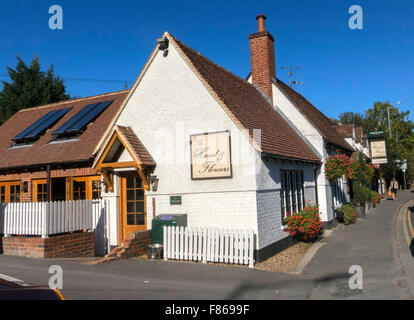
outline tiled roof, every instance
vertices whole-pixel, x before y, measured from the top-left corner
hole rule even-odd
[[[342,134],[345,138],[352,138],[353,132],[353,127],[355,127],[351,124],[347,124],[349,125],[338,125],[336,126],[336,130]]]
[[[353,150],[345,140],[341,133],[337,131],[332,121],[310,103],[310,102],[297,92],[284,83],[278,79],[277,82],[279,87],[292,99],[295,104],[305,115],[319,130],[323,136],[327,139],[328,142],[347,151],[352,152]]]
[[[211,61],[175,38],[171,37],[173,41],[177,44],[188,61],[205,82],[214,92],[217,97],[225,106],[233,119],[243,127],[249,130],[249,135],[253,140],[253,130],[257,129],[261,129],[261,148],[262,152],[282,157],[315,162],[321,162],[319,158],[308,145],[272,106],[262,94],[251,84]]]
[[[119,109],[129,90],[122,91],[95,96],[70,100],[38,107],[27,109],[23,109],[15,114],[0,127],[0,170],[8,168],[61,163],[68,163],[92,160],[94,151],[99,141],[115,115]],[[114,100],[112,104],[92,123],[87,128],[77,140],[71,141],[49,143],[52,139],[52,132],[73,116],[85,106],[92,103],[102,102],[108,100]],[[31,146],[27,146],[10,148],[12,144],[11,139],[44,115],[53,110],[63,109],[64,108],[72,108],[69,112],[44,134]]]
[[[154,160],[145,147],[139,139],[134,132],[131,127],[120,126],[118,124],[116,127],[117,132],[121,135],[121,137],[128,146],[131,152],[133,152],[139,162],[144,165],[149,166],[155,166],[156,164]]]

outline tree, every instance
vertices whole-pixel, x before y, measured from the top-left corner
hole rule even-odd
[[[17,56],[17,65],[15,69],[7,67],[8,72],[11,82],[3,81],[3,88],[0,94],[0,125],[4,122],[19,110],[45,104],[57,102],[69,99],[69,95],[67,95],[63,80],[54,74],[54,67],[52,64],[47,72],[42,72],[40,69],[39,58],[34,57],[29,67],[26,64],[21,58]]]
[[[371,108],[366,111],[366,120],[364,129],[366,132],[379,131],[384,131],[386,134],[386,142],[388,163],[381,166],[384,176],[388,181],[395,177],[400,181],[402,181],[402,173],[397,163],[397,160],[408,159],[408,169],[407,175],[410,177],[414,176],[414,167],[410,161],[412,161],[414,150],[414,123],[410,120],[408,120],[409,111],[405,112],[400,112],[398,108],[395,107],[388,102],[375,102],[372,108]],[[389,113],[390,120],[388,123],[388,111]]]
[[[360,113],[350,112],[344,112],[339,114],[339,118],[336,122],[340,122],[345,125],[349,124],[353,124],[357,127],[364,126],[365,122],[365,120],[364,115]]]

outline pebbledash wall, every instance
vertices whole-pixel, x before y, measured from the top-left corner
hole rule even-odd
[[[162,52],[158,51],[117,121],[117,125],[130,126],[157,163],[154,173],[159,179],[158,190],[147,192],[147,228],[151,228],[152,217],[156,214],[188,213],[188,224],[192,226],[204,226],[251,229],[258,235],[256,241],[256,250],[263,250],[270,245],[286,238],[287,234],[281,230],[282,223],[280,207],[280,169],[290,169],[304,170],[306,182],[306,200],[314,201],[314,191],[312,194],[313,166],[285,161],[266,164],[262,161],[261,156],[253,147],[246,136],[235,124],[209,92],[173,46],[169,45],[169,54],[165,58]],[[192,180],[190,161],[190,134],[230,130],[231,138],[232,178],[204,180]],[[119,200],[118,187],[118,177],[115,170],[114,185],[114,193],[103,193],[104,198],[110,200],[111,212],[116,214]],[[117,229],[117,216],[112,214],[110,221],[111,238],[110,242],[113,247],[118,244]],[[181,195],[183,205],[170,205],[171,195]],[[152,204],[155,198],[155,212]]]
[[[322,213],[321,217],[324,222],[329,222],[328,224],[334,220],[334,213],[332,209],[332,204],[331,187],[329,182],[326,178],[325,173],[324,163],[329,155],[325,147],[323,136],[321,134],[314,126],[294,104],[280,87],[273,82],[273,98],[275,109],[279,111],[295,130],[305,138],[314,151],[321,159],[321,165],[316,172],[317,177],[318,199],[319,208]]]
[[[81,232],[77,233],[69,234],[46,238],[17,236],[2,237],[3,254],[35,258],[59,258],[82,257],[93,257],[95,254],[95,232]]]

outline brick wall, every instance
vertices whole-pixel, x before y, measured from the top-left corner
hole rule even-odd
[[[86,176],[95,175],[94,170],[90,167],[81,167],[77,168],[73,168],[51,169],[51,178],[56,178],[78,176]],[[26,180],[30,181],[32,179],[46,179],[47,177],[46,169],[39,171],[27,172],[4,174],[0,174],[0,181],[9,181]]]
[[[33,185],[30,177],[29,177],[26,176],[21,178],[21,183],[26,182],[27,182],[27,192],[23,192],[23,189],[21,189],[21,201],[26,202],[31,202],[32,200],[32,193],[33,195],[32,189]]]
[[[126,240],[119,246],[110,252],[104,259],[115,259],[128,258],[134,256],[139,256],[147,253],[147,247],[151,242],[151,230],[144,230],[146,231],[133,232],[129,233]]]
[[[273,100],[271,79],[276,77],[274,46],[274,38],[269,32],[264,31],[249,35],[250,45],[252,78],[252,82],[256,84],[259,88],[271,101]]]
[[[85,233],[77,233],[52,237],[47,238],[14,236],[2,238],[3,250],[2,254],[35,258],[60,258],[83,257],[90,257],[94,256],[95,248],[95,232],[87,232]]]

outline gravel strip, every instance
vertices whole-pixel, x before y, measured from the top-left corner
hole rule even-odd
[[[262,262],[256,264],[255,268],[259,270],[274,272],[292,272],[295,267],[306,253],[311,247],[312,243],[299,242],[272,257]]]

